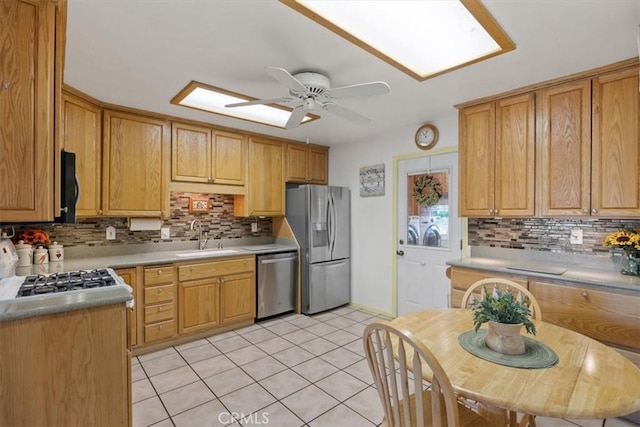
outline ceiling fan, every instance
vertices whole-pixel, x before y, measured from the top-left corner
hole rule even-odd
[[[292,75],[283,68],[273,67],[265,67],[266,72],[277,81],[289,89],[289,96],[271,99],[262,99],[225,105],[225,107],[230,108],[264,104],[282,103],[295,105],[284,129],[291,129],[299,126],[307,113],[319,109],[333,114],[350,121],[363,124],[368,124],[371,120],[335,102],[336,99],[342,99],[350,97],[361,97],[389,93],[390,87],[387,83],[380,81],[331,88],[329,78],[322,74],[314,72],[303,72]]]

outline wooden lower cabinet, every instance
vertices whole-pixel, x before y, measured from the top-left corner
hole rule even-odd
[[[228,276],[221,278],[220,291],[221,323],[226,324],[255,318],[256,312],[256,296],[255,294],[256,288],[254,272],[241,274]]]
[[[9,321],[0,322],[0,376],[2,380],[0,406],[0,426],[130,426],[131,394],[130,358],[126,340],[126,303],[116,304]]]
[[[576,286],[536,280],[531,282],[531,290],[541,306],[544,321],[549,322],[580,333],[607,344],[640,353],[640,295],[631,295],[608,290],[603,290],[585,286]]]
[[[132,294],[134,297],[134,308],[127,311],[128,337],[128,342],[129,348],[135,347],[138,343],[138,335],[137,331],[138,325],[138,317],[137,313],[138,309],[137,276],[136,268],[126,268],[124,269],[116,269],[115,272],[133,289]]]
[[[174,269],[172,265],[162,265],[164,266],[144,267],[144,282],[143,297],[144,309],[142,312],[144,316],[144,343],[147,344],[169,339],[175,336],[176,332],[175,305],[176,300],[175,295]]]
[[[207,329],[220,325],[252,320],[255,316],[255,262],[253,256],[221,260],[178,264],[179,295],[179,334]]]
[[[506,275],[483,270],[467,269],[469,268],[451,267],[451,290],[450,305],[454,308],[460,308],[462,299],[468,288],[474,283],[479,280],[487,278],[502,278],[514,281],[519,284],[528,289],[528,280],[520,276]]]
[[[219,296],[219,278],[210,278],[208,279],[198,280],[179,283],[179,334],[196,331],[216,326],[220,323]]]

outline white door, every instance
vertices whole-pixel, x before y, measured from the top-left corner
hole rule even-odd
[[[453,152],[398,161],[397,175],[398,190],[397,273],[397,287],[398,315],[422,309],[437,308],[449,307],[450,281],[445,274],[447,260],[461,258],[461,220],[458,216],[458,165],[457,152]]]

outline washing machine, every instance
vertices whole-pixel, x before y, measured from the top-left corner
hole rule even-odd
[[[414,217],[410,217],[408,225],[407,238],[407,245],[420,245],[420,222],[419,217],[415,216]]]

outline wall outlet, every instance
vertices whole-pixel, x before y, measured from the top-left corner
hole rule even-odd
[[[171,238],[170,233],[170,227],[162,227],[161,230],[161,239],[165,240],[169,240]]]
[[[116,231],[115,227],[111,226],[110,226],[106,228],[106,240],[115,240],[116,238]]]
[[[257,222],[253,222],[255,223],[251,223],[251,232],[256,233],[254,232],[258,232],[258,226]]]
[[[583,242],[583,231],[580,229],[574,229],[570,231],[570,243],[573,244],[582,244]]]

